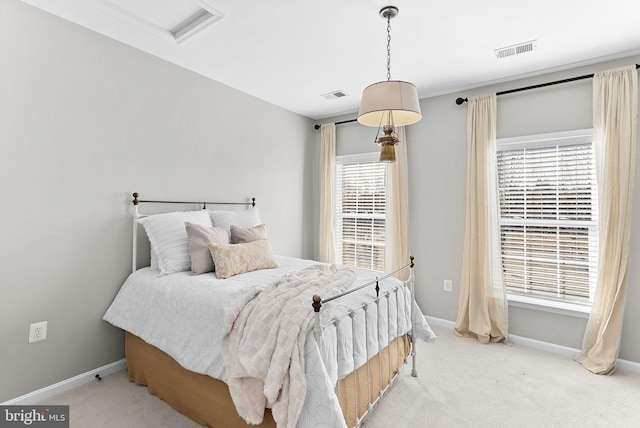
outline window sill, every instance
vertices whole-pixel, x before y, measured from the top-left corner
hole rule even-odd
[[[591,306],[589,306],[567,302],[562,302],[534,297],[519,295],[520,294],[507,293],[508,302],[509,306],[519,307],[529,309],[542,311],[577,317],[584,318],[589,318],[591,310]]]

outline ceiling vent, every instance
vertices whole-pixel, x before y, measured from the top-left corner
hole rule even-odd
[[[337,90],[321,95],[327,100],[331,100],[341,98],[348,96],[349,95],[345,92],[341,90]]]
[[[500,59],[508,57],[522,54],[535,51],[537,48],[537,40],[534,40],[526,42],[497,49],[494,50],[494,52],[496,59]]]

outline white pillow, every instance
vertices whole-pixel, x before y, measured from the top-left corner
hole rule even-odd
[[[229,211],[219,210],[209,211],[214,228],[215,227],[225,228],[230,235],[230,226],[233,225],[243,228],[249,228],[261,225],[260,214],[258,208],[252,207],[245,211]]]
[[[153,248],[150,248],[150,269],[155,271],[159,271],[157,257]]]
[[[138,220],[144,227],[150,242],[152,251],[157,261],[158,269],[162,275],[177,272],[190,270],[191,264],[188,236],[185,227],[186,222],[212,227],[211,219],[207,210],[198,210],[200,211],[176,212],[152,215]]]

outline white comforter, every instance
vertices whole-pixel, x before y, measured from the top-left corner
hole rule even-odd
[[[225,307],[246,288],[272,283],[286,274],[296,272],[317,262],[277,256],[279,268],[256,271],[221,280],[216,279],[214,274],[194,275],[187,271],[163,276],[147,268],[138,270],[128,278],[104,316],[104,320],[137,336],[167,353],[186,369],[227,381],[223,355],[223,338],[225,334]],[[332,327],[322,330],[322,354],[313,334],[309,334],[305,347],[306,398],[298,424],[299,428],[313,427],[322,425],[336,427],[345,426],[333,389],[336,381],[362,364],[387,344],[389,335],[393,337],[407,333],[411,324],[409,315],[399,317],[396,323],[396,312],[408,312],[409,297],[404,288],[381,300],[380,311],[383,317],[391,314],[389,331],[369,332],[367,344],[357,341],[353,344],[351,336],[351,321],[347,316],[349,307],[356,306],[364,299],[373,300],[376,293],[369,287],[337,301],[333,309],[336,317],[347,320],[340,322],[339,346],[337,346],[336,329]],[[418,308],[414,307],[414,336],[427,340],[435,338]],[[356,269],[358,276],[354,287],[375,278],[374,272]],[[352,321],[357,325],[363,323],[362,311],[358,311]],[[375,318],[375,306],[366,312],[368,317]],[[380,297],[384,296],[386,284],[384,280]],[[354,361],[352,348],[356,356]]]

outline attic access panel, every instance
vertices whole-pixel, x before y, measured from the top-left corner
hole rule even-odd
[[[114,16],[169,40],[179,43],[186,41],[225,16],[206,2],[202,0],[93,0],[99,7]]]

